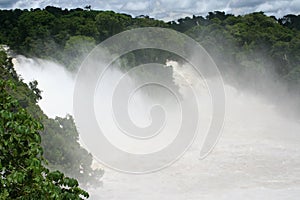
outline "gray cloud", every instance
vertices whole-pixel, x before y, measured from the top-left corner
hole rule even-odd
[[[74,1],[66,0],[0,0],[0,8],[32,8],[40,7],[42,8],[48,5],[56,6],[64,8],[73,8],[80,7],[82,8],[87,5],[91,5],[93,9],[108,10],[113,10],[117,12],[123,12],[134,15],[148,15],[159,19],[170,20],[177,19],[181,17],[195,15],[206,15],[208,12],[217,10],[239,15],[248,13],[262,11],[269,15],[274,15],[278,17],[288,14],[300,14],[300,0],[221,0],[179,0],[181,1],[173,0],[96,0],[72,0]]]
[[[3,8],[12,8],[12,6],[19,0],[0,0],[0,7]]]
[[[245,1],[237,0],[231,0],[229,3],[229,7],[234,9],[235,8],[239,8],[250,7],[254,8],[266,2],[267,1],[261,0],[249,0]]]

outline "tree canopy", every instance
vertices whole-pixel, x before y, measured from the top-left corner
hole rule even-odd
[[[201,43],[217,61],[218,66],[224,70],[231,70],[244,71],[250,69],[256,73],[274,71],[283,79],[292,84],[298,84],[300,77],[298,76],[300,56],[300,15],[288,14],[281,18],[277,19],[273,16],[266,16],[262,11],[241,16],[236,16],[219,11],[209,12],[207,16],[199,16],[187,17],[166,23],[143,15],[135,17],[125,14],[116,13],[112,11],[100,11],[92,10],[89,6],[85,9],[63,9],[51,6],[42,9],[20,10],[0,10],[0,43],[9,45],[16,52],[27,56],[53,59],[74,70],[78,67],[86,54],[97,44],[109,37],[123,31],[138,27],[162,27],[171,28],[189,35]],[[127,58],[131,64],[141,63],[146,54],[150,57],[169,57],[165,54],[149,52],[145,53],[137,52]]]
[[[60,118],[52,119],[47,117],[40,108],[37,103],[42,96],[40,89],[39,91],[37,81],[30,82],[28,85],[23,82],[16,73],[10,58],[9,59],[4,51],[0,51],[0,80],[5,82],[10,81],[14,86],[15,90],[8,90],[8,93],[14,98],[15,98],[21,108],[26,110],[27,114],[40,123],[43,124],[43,129],[37,131],[41,138],[41,145],[43,149],[43,156],[48,164],[48,168],[51,170],[58,170],[63,171],[66,175],[79,180],[82,185],[100,184],[100,179],[103,174],[103,170],[94,170],[91,168],[92,160],[92,155],[87,152],[83,147],[81,147],[78,141],[79,137],[73,118],[71,116],[67,116],[64,118]],[[0,121],[4,121],[0,117]]]
[[[79,185],[77,180],[72,178],[66,177],[61,171],[50,171],[46,166],[47,161],[43,158],[43,149],[41,145],[41,137],[40,133],[43,129],[43,125],[29,114],[27,110],[21,106],[17,98],[13,94],[19,89],[12,79],[7,76],[0,79],[0,152],[0,172],[1,176],[0,183],[0,199],[81,199],[88,198],[88,193],[78,187]],[[8,63],[3,59],[6,55],[0,52],[1,58],[1,75],[3,75],[3,70],[7,72],[5,63]]]

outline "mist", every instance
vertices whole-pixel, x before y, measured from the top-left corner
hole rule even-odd
[[[117,172],[96,162],[93,167],[104,168],[103,186],[99,188],[88,188],[92,199],[143,199],[147,200],[171,198],[175,199],[294,199],[300,195],[300,173],[299,169],[300,163],[300,153],[299,149],[300,139],[298,135],[300,131],[299,115],[291,115],[287,116],[281,112],[280,105],[288,103],[289,95],[282,87],[276,87],[276,93],[285,97],[280,99],[281,104],[271,100],[270,95],[275,93],[269,92],[268,97],[258,92],[241,88],[225,82],[226,102],[226,117],[221,137],[215,148],[209,156],[202,160],[199,159],[202,137],[198,137],[183,157],[169,167],[155,173],[140,175],[131,175]],[[34,59],[18,56],[14,61],[16,70],[26,82],[37,80],[42,91],[42,100],[38,103],[49,117],[64,116],[68,113],[72,114],[73,96],[75,75],[65,69],[65,67],[54,62],[40,59]],[[196,86],[197,92],[201,93],[201,97],[198,101],[202,115],[200,121],[205,122],[201,129],[205,131],[208,127],[204,124],[209,121],[212,107],[209,94],[204,81],[194,76],[191,67],[187,64],[181,64],[174,61],[166,61],[166,66],[171,67],[173,71],[182,75],[182,77],[174,75],[173,79],[183,97],[188,99],[185,88],[187,83]],[[133,99],[134,103],[129,106],[131,113],[132,120],[143,126],[150,124],[149,113],[149,105],[156,102],[147,93],[137,93]],[[106,79],[112,82],[122,76],[123,72],[119,70],[113,70],[108,72]],[[112,86],[109,81],[102,91],[102,94],[110,95]],[[101,102],[107,101],[106,96],[96,96],[100,111],[106,108],[101,108]],[[105,120],[110,113],[98,115],[99,122]],[[106,126],[111,129],[111,121],[105,121]],[[187,82],[181,83],[184,76]],[[267,81],[272,83],[272,77]],[[172,102],[169,108],[173,108]]]
[[[38,80],[38,87],[42,92],[42,99],[38,103],[39,105],[47,116],[54,118],[57,116],[64,117],[68,114],[72,114],[73,110],[73,101],[72,101],[74,86],[75,78],[75,74],[67,70],[64,66],[59,64],[52,61],[35,58],[27,58],[20,55],[15,57],[13,61],[15,69],[26,84],[34,80]]]

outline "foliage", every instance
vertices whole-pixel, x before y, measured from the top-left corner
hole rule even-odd
[[[197,40],[212,56],[221,70],[226,76],[228,72],[238,77],[239,81],[238,84],[253,87],[252,83],[270,76],[274,76],[278,79],[292,84],[299,82],[300,78],[298,71],[300,60],[300,32],[295,28],[299,22],[300,18],[292,17],[290,14],[278,20],[274,17],[269,17],[261,12],[248,14],[243,16],[235,16],[216,11],[217,12],[210,12],[206,18],[200,17],[187,18],[179,20],[176,22],[171,22],[171,27],[180,30],[180,27],[184,27],[185,33]],[[260,87],[259,83],[254,85]],[[252,80],[248,80],[251,76]],[[186,24],[190,24],[188,27]]]
[[[260,72],[275,73],[287,82],[300,79],[296,72],[300,61],[300,16],[289,14],[279,19],[272,16],[268,17],[261,12],[253,13],[242,16],[236,16],[219,11],[209,12],[206,17],[199,16],[187,17],[166,23],[143,15],[134,18],[129,15],[116,13],[112,11],[99,11],[93,10],[88,6],[84,9],[79,8],[69,10],[48,6],[44,9],[19,10],[0,10],[0,43],[7,44],[15,51],[24,55],[53,59],[65,65],[75,71],[84,57],[96,44],[113,35],[123,31],[138,27],[168,27],[187,34],[201,43],[211,54],[223,71],[236,71],[243,74],[250,68],[261,77]],[[149,58],[165,58],[171,56],[166,53],[151,51],[144,52],[137,51],[126,57],[124,62],[132,65],[142,63]]]
[[[82,59],[96,44],[117,33],[139,27],[160,27],[171,28],[189,35],[205,47],[216,62],[225,78],[235,76],[237,80],[236,84],[257,89],[263,88],[267,77],[274,76],[276,80],[285,82],[293,91],[300,92],[300,15],[287,15],[279,19],[272,16],[268,17],[262,12],[252,13],[242,16],[236,16],[219,11],[209,12],[206,17],[200,16],[187,17],[166,23],[146,16],[135,17],[110,11],[96,11],[86,6],[86,10],[78,8],[69,10],[48,6],[44,9],[16,10],[0,10],[0,44],[8,44],[15,53],[43,58],[53,59],[65,65],[72,70],[76,70]],[[0,51],[0,64],[5,63],[5,70],[0,73],[2,80],[13,80],[18,92],[11,91],[12,96],[17,98],[21,107],[26,109],[34,118],[40,120],[44,125],[44,129],[41,133],[44,156],[49,162],[50,167],[66,171],[68,175],[78,178],[83,182],[89,183],[88,177],[100,177],[103,172],[91,170],[90,166],[92,159],[91,155],[78,144],[78,134],[72,117],[49,119],[35,103],[40,99],[40,92],[37,88],[37,84],[33,82],[30,90],[27,85],[20,81],[13,68],[11,61]],[[174,55],[167,52],[146,49],[135,51],[123,56],[121,61],[122,67],[130,67],[149,62],[158,62],[163,63],[167,59],[173,59]],[[170,39],[176,42],[176,38]]]
[[[161,21],[155,20],[146,16],[142,17],[132,18],[130,15],[114,13],[113,11],[99,11],[91,10],[89,6],[85,10],[77,8],[69,10],[48,6],[44,9],[31,9],[30,11],[17,9],[13,10],[0,10],[0,44],[6,44],[12,48],[15,52],[22,54],[26,56],[52,59],[66,65],[73,71],[81,63],[78,61],[70,61],[70,54],[75,56],[79,60],[86,55],[86,50],[90,50],[91,47],[109,37],[122,31],[137,27],[156,26],[165,27],[169,26]],[[82,44],[78,46],[73,46],[78,40]],[[81,50],[81,45],[84,45],[84,50]]]
[[[37,102],[41,97],[41,91],[39,90],[37,81],[30,82],[29,85],[23,83],[17,75],[14,69],[10,58],[8,58],[5,52],[0,51],[0,80],[7,81],[11,81],[15,86],[16,90],[10,90],[9,92],[13,97],[17,99],[20,106],[24,109],[36,120],[40,121],[44,126],[43,130],[39,131],[41,138],[41,144],[43,148],[44,156],[48,163],[48,167],[53,170],[58,169],[63,172],[68,176],[78,179],[80,183],[84,185],[93,184],[98,184],[103,173],[103,170],[94,170],[91,168],[92,160],[92,155],[87,152],[84,148],[82,148],[78,142],[79,136],[75,126],[74,120],[71,116],[67,116],[64,118],[59,118],[53,119],[49,118],[45,115],[37,104]]]
[[[43,128],[42,124],[30,116],[26,110],[19,105],[18,100],[8,92],[16,87],[11,80],[0,80],[0,148],[1,152],[0,159],[0,168],[1,172],[0,187],[0,199],[83,199],[84,197],[88,198],[88,193],[78,187],[78,184],[77,180],[71,178],[65,177],[63,173],[56,171],[50,172],[43,164],[44,160],[43,156],[43,150],[41,146],[41,138],[39,132]]]
[[[64,54],[66,59],[63,61],[65,65],[74,70],[78,66],[80,65],[83,60],[92,49],[96,46],[94,38],[85,36],[72,36],[66,42],[66,44],[64,48]]]
[[[29,88],[30,88],[32,92],[33,98],[35,101],[36,102],[37,102],[42,99],[41,93],[42,91],[38,89],[38,82],[35,80],[31,82],[29,82]]]
[[[45,128],[41,134],[42,138],[42,145],[44,148],[44,155],[47,160],[49,164],[50,169],[58,169],[62,171],[67,175],[75,178],[79,180],[81,184],[86,185],[91,185],[95,186],[100,183],[100,179],[103,174],[103,170],[94,170],[91,168],[92,162],[92,155],[87,152],[84,148],[82,148],[78,142],[79,140],[79,136],[72,116],[68,115],[64,118],[57,117],[54,119],[47,119],[43,121]]]

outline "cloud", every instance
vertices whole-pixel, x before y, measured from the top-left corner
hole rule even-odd
[[[144,11],[148,9],[149,7],[149,2],[145,1],[146,2],[138,1],[136,2],[128,2],[120,9],[127,11]]]
[[[269,15],[275,15],[277,18],[287,14],[300,14],[300,0],[179,0],[181,1],[173,0],[96,0],[72,0],[74,1],[66,0],[0,0],[0,8],[34,8],[39,7],[43,8],[49,5],[65,8],[75,8],[79,7],[82,8],[87,5],[91,5],[93,9],[106,10],[112,10],[119,12],[131,14],[135,16],[140,15],[148,15],[159,19],[168,20],[172,20],[180,18],[180,17],[196,15],[207,15],[208,12],[219,10],[238,15],[242,15],[248,13],[262,11]]]
[[[19,0],[0,0],[0,8],[10,8]]]
[[[287,14],[293,13],[295,14],[299,14],[300,12],[300,5],[298,0],[291,0],[293,1],[287,0],[278,1],[272,0],[274,1],[266,1],[263,3],[257,6],[256,10],[255,10],[256,12],[261,11],[265,12],[268,15],[273,15],[279,17],[281,17]],[[298,8],[297,6],[298,3]]]
[[[250,7],[254,8],[263,3],[265,3],[265,1],[259,0],[249,0],[245,1],[237,0],[231,0],[229,3],[229,7],[234,9],[235,8],[241,8]]]

